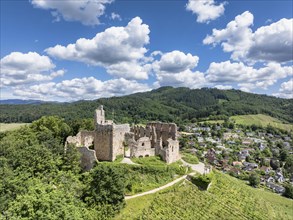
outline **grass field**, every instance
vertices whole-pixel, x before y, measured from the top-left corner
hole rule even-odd
[[[25,125],[29,125],[31,123],[7,123],[9,124],[5,123],[0,123],[0,132],[3,132],[13,130],[20,128],[20,127]]]
[[[245,115],[233,116],[229,118],[235,120],[236,124],[249,125],[255,124],[256,125],[265,127],[269,125],[273,126],[273,127],[285,130],[289,130],[293,131],[293,125],[291,124],[286,124],[279,120],[275,118],[266,115],[260,114],[256,114],[258,115]]]
[[[151,190],[164,185],[185,174],[187,171],[186,167],[181,166],[180,162],[173,163],[171,164],[167,164],[163,161],[156,157],[149,157],[145,158],[140,158],[134,162],[140,162],[140,165],[135,165],[123,164],[115,162],[114,163],[104,162],[100,162],[106,165],[118,168],[125,178],[126,188],[126,195],[132,195],[143,192]]]
[[[237,179],[222,173],[216,172],[213,177],[212,184],[209,191],[201,191],[194,185],[187,181],[179,183],[176,185],[158,193],[132,199],[126,201],[127,205],[115,219],[167,219],[205,219],[209,220],[218,219],[258,219],[271,220],[276,219],[280,220],[284,219],[293,219],[293,200],[288,199],[267,191],[250,187],[243,182]]]

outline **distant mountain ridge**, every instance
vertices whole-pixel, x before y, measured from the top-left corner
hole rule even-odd
[[[3,104],[18,105],[29,104],[38,104],[43,103],[45,102],[40,100],[36,100],[28,99],[30,100],[16,99],[7,99],[5,100],[0,100],[0,104],[2,105]]]
[[[0,104],[0,122],[30,122],[39,118],[45,115],[56,115],[61,117],[68,121],[78,120],[84,118],[92,118],[94,114],[94,110],[100,105],[104,105],[106,112],[106,117],[117,122],[137,123],[148,121],[163,121],[180,123],[185,121],[196,120],[200,118],[223,118],[235,115],[260,114],[264,114],[292,123],[293,121],[293,99],[283,99],[265,95],[261,95],[243,92],[239,90],[223,90],[207,88],[197,89],[164,87],[147,92],[138,93],[120,97],[103,98],[95,100],[85,101],[86,100],[69,103],[61,103],[45,102],[37,104],[28,104],[16,105]]]

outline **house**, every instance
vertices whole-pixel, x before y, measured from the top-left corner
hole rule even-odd
[[[283,194],[285,192],[285,188],[282,186],[278,185],[274,183],[267,183],[267,187],[268,187],[274,191],[275,192],[279,194]]]
[[[249,168],[254,169],[258,168],[258,164],[255,163],[243,162],[243,166],[245,166],[245,168]]]
[[[242,162],[244,162],[245,161],[247,156],[243,155],[238,155],[238,160]]]
[[[204,138],[203,137],[199,137],[197,138],[199,143],[203,143],[204,142]]]
[[[267,176],[266,178],[266,182],[269,183],[274,183],[275,181],[275,179],[271,176]]]
[[[263,132],[258,132],[258,136],[261,137],[265,137],[265,133]]]
[[[233,161],[232,164],[234,166],[240,166],[241,167],[243,165],[242,162],[238,161]]]
[[[275,180],[280,183],[283,183],[285,180],[283,176],[282,171],[281,169],[277,169],[275,175]]]
[[[265,174],[269,174],[272,169],[270,168],[272,167],[262,166],[260,169],[260,170],[265,172]]]
[[[253,143],[252,139],[246,138],[247,139],[243,139],[242,142],[243,145],[249,145]]]
[[[223,138],[224,140],[235,139],[239,138],[239,135],[234,133],[226,132],[224,133],[223,134]]]
[[[209,149],[205,155],[206,158],[210,164],[218,164],[218,162],[216,156],[216,151],[213,149]]]
[[[254,136],[254,132],[246,132],[246,136],[250,137]]]
[[[266,144],[262,143],[259,143],[259,150],[262,151],[267,147]]]
[[[234,167],[232,168],[231,168],[229,172],[233,175],[236,176],[240,175],[241,173],[239,169],[239,168]]]

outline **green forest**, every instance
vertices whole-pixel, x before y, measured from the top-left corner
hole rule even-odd
[[[137,165],[120,164],[118,160],[114,162],[99,162],[90,172],[82,172],[80,165],[80,155],[75,146],[68,145],[65,149],[64,144],[66,137],[75,131],[61,118],[54,116],[45,116],[19,129],[0,133],[0,219],[106,219],[113,218],[125,204],[124,195],[131,195],[158,187],[172,181],[175,177],[185,174],[186,170],[177,163],[167,165],[158,158],[154,158],[150,161],[136,161],[143,164]]]
[[[0,122],[5,123],[20,122],[25,123],[29,123],[46,115],[55,115],[65,119],[66,122],[88,118],[93,118],[94,111],[99,105],[103,105],[109,119],[114,119],[115,122],[128,123],[142,123],[146,121],[158,120],[164,122],[174,122],[180,124],[186,121],[196,121],[209,118],[210,120],[217,119],[225,119],[231,116],[237,115],[258,114],[265,114],[279,119],[284,122],[293,122],[293,99],[284,99],[268,96],[248,93],[237,90],[222,90],[206,88],[200,89],[162,87],[148,92],[134,94],[122,97],[102,98],[97,100],[87,101],[80,101],[69,103],[44,103],[36,104],[14,105],[1,104],[0,109],[1,113]]]

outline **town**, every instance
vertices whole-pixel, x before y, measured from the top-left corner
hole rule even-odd
[[[285,190],[283,183],[293,183],[292,157],[288,155],[293,154],[292,139],[292,133],[283,130],[279,130],[270,126],[266,128],[259,127],[254,125],[250,126],[237,125],[232,121],[227,121],[223,122],[211,121],[196,123],[192,123],[182,128],[180,142],[181,148],[183,151],[195,154],[199,159],[221,171],[242,180],[248,181],[253,179],[254,183],[252,185],[256,186],[260,184],[261,187],[267,188],[279,194],[283,194]]]

